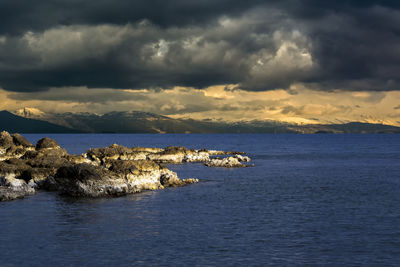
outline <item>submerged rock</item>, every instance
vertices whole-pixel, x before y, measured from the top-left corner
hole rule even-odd
[[[115,144],[108,147],[90,149],[83,155],[71,155],[54,140],[49,138],[43,138],[34,146],[22,136],[18,134],[11,135],[6,132],[0,132],[0,201],[12,200],[35,194],[36,190],[57,191],[65,195],[85,197],[94,197],[119,196],[140,192],[144,190],[156,190],[168,187],[179,187],[199,182],[198,178],[180,179],[176,173],[163,166],[162,163],[177,164],[188,162],[202,162],[208,166],[223,167],[247,167],[241,162],[247,162],[251,159],[238,152],[228,152],[204,149],[200,150],[188,149],[184,147],[148,148],[139,147],[129,148]],[[223,159],[209,158],[216,155],[235,155]]]

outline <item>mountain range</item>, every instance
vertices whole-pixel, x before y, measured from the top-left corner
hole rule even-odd
[[[0,130],[3,130],[14,133],[16,132],[23,133],[75,133],[79,132],[79,131],[66,127],[60,125],[54,124],[44,121],[22,117],[3,110],[4,111],[0,111]]]
[[[300,133],[304,134],[323,133],[400,133],[400,127],[380,124],[375,124],[355,122],[343,124],[313,124],[303,125],[293,124],[276,121],[251,121],[229,122],[207,120],[177,119],[151,113],[137,111],[121,112],[112,112],[100,115],[92,113],[47,113],[34,108],[25,108],[12,112],[6,111],[0,111],[0,130],[6,130],[11,132],[32,133],[142,133]]]

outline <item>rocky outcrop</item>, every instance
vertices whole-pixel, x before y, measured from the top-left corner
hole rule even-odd
[[[160,152],[155,153],[151,153],[147,155],[147,158],[154,161],[164,163],[181,163],[184,161],[185,157],[188,153],[194,153],[194,150],[190,150],[183,147],[166,147],[165,149],[160,151]]]
[[[35,194],[35,189],[34,189],[28,185],[27,185],[25,181],[21,179],[16,179],[14,175],[12,174],[7,174],[9,175],[0,176],[0,201],[8,201],[16,199],[25,198],[23,197]]]
[[[36,146],[36,150],[47,149],[51,149],[58,148],[60,147],[56,140],[49,138],[45,137],[37,142]]]
[[[140,148],[142,147],[129,148],[115,144],[108,147],[91,149],[86,153],[86,157],[98,165],[107,164],[107,161],[114,160],[150,160],[158,163],[175,164],[179,164],[187,162],[197,162],[206,163],[210,162],[210,157],[218,155],[234,155],[240,159],[242,152],[229,152],[214,150],[200,149],[202,150],[189,149],[182,147],[171,146],[164,149],[160,148]],[[250,160],[247,156],[246,158]]]
[[[34,146],[22,136],[18,134],[11,135],[6,132],[0,132],[0,201],[5,201],[32,195],[39,190],[56,191],[66,195],[85,197],[97,197],[120,196],[140,192],[146,190],[158,190],[167,187],[177,187],[197,183],[199,179],[180,179],[175,172],[170,170],[162,164],[179,164],[187,162],[201,162],[208,166],[225,167],[244,167],[243,162],[249,162],[249,158],[237,152],[228,152],[204,149],[200,150],[188,149],[184,147],[148,148],[139,147],[129,148],[115,144],[108,147],[89,149],[84,155],[71,155],[54,140],[49,138],[43,138]],[[223,159],[211,157],[218,155],[233,155]]]
[[[27,151],[34,150],[34,148],[30,142],[28,141],[22,136],[18,134],[11,135],[7,132],[4,131],[0,133],[0,161],[2,161],[14,158],[19,158],[23,156]]]
[[[21,146],[25,148],[32,148],[33,146],[26,138],[21,135],[17,133],[16,133],[12,135],[13,144],[17,146]]]
[[[97,148],[88,150],[85,156],[96,164],[99,165],[103,164],[110,160],[146,160],[147,155],[151,153],[156,153],[162,151],[162,149],[154,148],[129,148],[115,144],[111,145],[112,146],[101,148]]]
[[[246,165],[242,163],[245,162],[249,162],[250,158],[246,156],[236,155],[234,156],[223,158],[214,158],[205,163],[206,166],[211,167],[215,167],[234,168],[239,168],[253,166],[251,165]]]
[[[194,183],[199,181],[196,179],[191,179],[183,180],[179,179],[175,173],[151,161],[141,161],[115,161],[110,164],[109,168],[99,168],[90,164],[80,164],[64,166],[59,169],[51,182],[55,184],[56,189],[62,193],[73,196],[97,197],[112,196],[120,196],[140,192],[144,190],[157,190],[165,187],[178,186]]]
[[[5,131],[2,131],[0,134],[0,148],[2,149],[1,152],[5,153],[7,149],[9,149],[13,144],[13,139],[9,133]]]

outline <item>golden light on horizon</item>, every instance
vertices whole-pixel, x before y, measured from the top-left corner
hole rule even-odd
[[[14,110],[26,107],[33,107],[48,112],[83,112],[104,113],[114,111],[125,111],[134,110],[145,111],[177,118],[207,119],[228,121],[255,120],[274,120],[292,123],[305,124],[328,123],[341,123],[354,121],[374,123],[380,123],[400,126],[400,111],[398,107],[400,102],[400,91],[374,92],[359,91],[355,92],[335,90],[330,92],[312,90],[299,83],[288,90],[250,91],[239,89],[237,85],[221,85],[213,86],[203,89],[197,89],[189,87],[176,87],[164,90],[140,89],[131,90],[105,89],[91,89],[84,87],[52,88],[48,91],[29,93],[0,91],[1,102],[0,109]]]

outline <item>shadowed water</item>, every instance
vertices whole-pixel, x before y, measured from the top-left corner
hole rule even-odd
[[[74,199],[59,196],[55,193],[39,193],[35,196],[7,203],[0,203],[0,265],[135,265],[140,266],[219,265],[300,265],[328,264],[365,265],[397,265],[400,259],[400,135],[111,135],[46,135],[54,138],[71,153],[82,153],[90,147],[99,147],[116,143],[128,146],[163,147],[171,145],[183,145],[190,148],[204,148],[245,151],[253,158],[254,168],[238,169],[207,168],[200,164],[189,164],[170,166],[182,178],[199,177],[201,183],[181,188],[152,191],[120,198],[98,199]],[[43,135],[26,135],[34,143]]]

